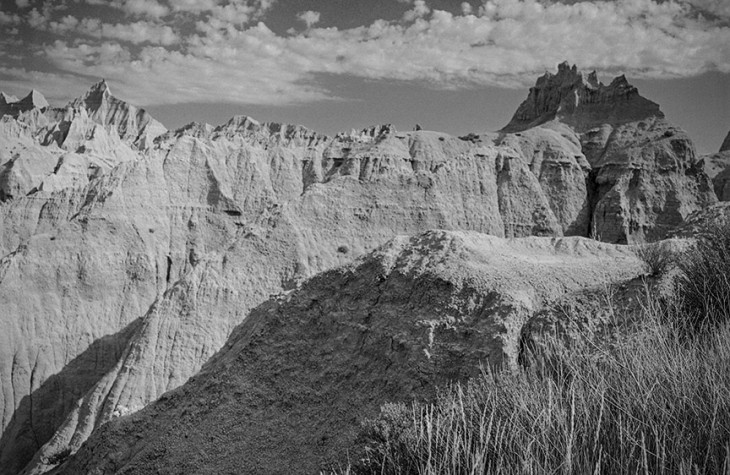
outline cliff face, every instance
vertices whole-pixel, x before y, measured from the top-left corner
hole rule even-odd
[[[640,96],[637,89],[622,76],[617,77],[608,86],[599,82],[595,73],[585,74],[563,62],[555,74],[547,73],[539,79],[510,122],[502,131],[507,137],[500,137],[501,142],[516,140],[511,136],[544,135],[546,130],[558,131],[572,142],[580,144],[580,149],[588,164],[584,189],[574,180],[561,209],[570,209],[575,220],[569,234],[590,235],[609,242],[627,243],[660,240],[691,213],[716,201],[712,184],[696,154],[693,144],[685,132],[667,122],[658,105]],[[529,146],[524,152],[528,157],[539,152],[539,147],[530,152]]]
[[[542,123],[546,109],[562,104],[570,94],[535,102],[541,105],[521,115],[531,126],[513,132],[460,138],[429,131],[402,133],[386,125],[329,137],[295,125],[261,123],[241,115],[220,126],[194,124],[169,132],[145,112],[114,97],[103,81],[63,108],[51,108],[32,93],[30,109],[13,98],[0,97],[0,242],[0,367],[2,426],[0,473],[41,470],[52,456],[68,448],[77,450],[95,429],[111,419],[140,410],[166,392],[184,384],[225,343],[233,328],[272,294],[296,288],[305,279],[348,262],[399,235],[414,235],[430,229],[475,231],[499,237],[598,235],[607,240],[623,242],[661,235],[663,228],[711,199],[712,192],[703,189],[703,174],[690,167],[693,152],[684,135],[654,115],[639,122],[614,122],[584,131],[556,116]],[[514,357],[509,345],[489,348],[495,362]],[[628,86],[604,91],[600,97],[627,97],[638,102]],[[518,332],[521,318],[512,319],[500,336]],[[643,224],[631,232],[631,213],[642,213]],[[557,89],[568,91],[566,72]]]
[[[469,229],[497,235],[563,234],[561,227],[537,178],[514,150],[476,143],[433,132],[400,133],[385,125],[330,138],[298,126],[260,123],[240,116],[218,127],[196,124],[149,139],[150,123],[139,111],[109,96],[108,88],[96,84],[88,94],[64,108],[35,109],[3,117],[0,128],[4,150],[0,172],[3,202],[0,206],[0,298],[4,310],[0,316],[0,368],[3,439],[0,445],[1,471],[15,474],[37,453],[37,461],[59,446],[78,447],[93,429],[116,415],[136,411],[196,373],[252,308],[274,293],[318,272],[348,261],[399,234],[413,234],[429,229]]]
[[[730,131],[722,143],[718,153],[708,155],[701,157],[704,164],[704,170],[711,179],[715,193],[720,201],[730,201]]]
[[[355,441],[360,418],[376,416],[381,403],[433,396],[436,386],[478,375],[482,364],[513,364],[517,356],[520,327],[544,305],[567,292],[624,281],[641,274],[643,266],[630,249],[581,238],[525,238],[509,240],[472,232],[431,231],[411,238],[399,237],[352,264],[318,274],[295,289],[279,295],[255,308],[222,348],[189,383],[163,396],[160,400],[128,418],[116,419],[98,429],[79,451],[58,473],[153,473],[161,469],[173,473],[314,473],[342,462],[343,453],[358,460]]]

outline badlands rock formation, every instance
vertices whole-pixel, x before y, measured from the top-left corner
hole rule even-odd
[[[547,303],[564,294],[584,288],[627,281],[643,272],[643,266],[630,249],[582,238],[536,238],[504,239],[472,232],[431,231],[411,238],[399,237],[355,263],[322,273],[255,308],[229,339],[225,346],[187,383],[136,414],[110,422],[97,430],[75,456],[56,473],[302,473],[314,473],[343,462],[343,453],[357,460],[355,439],[361,417],[375,417],[382,402],[433,396],[435,386],[477,375],[482,364],[515,361],[521,325]]]
[[[539,79],[510,122],[494,140],[496,144],[517,143],[525,159],[542,183],[555,183],[553,195],[559,200],[552,208],[561,210],[572,234],[591,235],[608,242],[631,243],[661,239],[691,213],[716,201],[711,184],[686,133],[666,121],[658,105],[640,96],[637,89],[629,84],[624,76],[617,77],[608,86],[599,82],[595,73],[585,74],[563,62],[556,74],[547,73]],[[581,169],[586,179],[584,188],[579,178]],[[582,154],[574,153],[579,148]]]
[[[712,179],[714,190],[719,200],[724,201],[730,201],[730,131],[722,143],[718,153],[705,156],[703,158],[705,165],[705,170],[709,177]]]
[[[414,235],[430,229],[471,230],[499,237],[583,235],[595,234],[608,241],[623,242],[660,237],[668,225],[715,199],[686,136],[666,124],[658,110],[622,81],[598,87],[600,104],[565,98],[590,89],[577,71],[562,66],[557,76],[547,75],[528,99],[506,131],[495,135],[457,137],[421,130],[403,134],[386,125],[327,137],[300,126],[264,123],[240,115],[217,127],[195,123],[169,133],[146,112],[115,98],[103,81],[63,108],[50,107],[35,91],[21,101],[3,95],[0,99],[0,333],[0,407],[1,413],[0,472],[41,471],[54,456],[68,448],[76,450],[102,423],[140,409],[188,380],[219,349],[252,309],[284,289],[294,289],[303,279],[348,262],[399,235]],[[575,122],[584,115],[600,126],[584,131]],[[510,335],[517,335],[522,317],[511,320]],[[524,297],[538,306],[540,292]]]

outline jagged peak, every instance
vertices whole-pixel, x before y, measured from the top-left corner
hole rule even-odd
[[[378,140],[397,133],[397,131],[392,124],[381,124],[377,125],[373,125],[360,130],[353,129],[349,132],[341,132],[336,135],[336,139],[342,141],[351,141],[370,142],[374,140]]]
[[[111,91],[106,80],[102,78],[101,80],[96,83],[92,85],[87,93],[88,94],[92,92],[101,93],[107,92],[107,93],[111,94]]]
[[[730,133],[729,131],[723,142],[721,146],[719,151],[721,152],[730,151]]]
[[[5,92],[0,91],[0,104],[10,104],[18,102],[18,98],[15,96],[6,94]]]
[[[502,131],[509,132],[522,130],[556,119],[580,128],[590,128],[601,123],[620,123],[652,117],[664,117],[657,104],[641,96],[636,88],[630,84],[624,74],[614,78],[608,86],[600,82],[595,71],[586,74],[578,70],[577,66],[564,62],[559,64],[557,73],[547,72],[538,79],[534,87],[530,88],[528,97],[518,108],[510,122]]]
[[[255,119],[249,116],[245,115],[234,115],[229,121],[222,125],[217,128],[226,128],[233,127],[240,128],[242,127],[248,129],[257,128],[261,127],[261,123]]]
[[[82,106],[92,112],[102,107],[103,103],[113,97],[105,79],[103,79],[92,85],[82,96],[72,101],[71,105],[76,106]]]
[[[49,107],[49,104],[45,98],[40,92],[35,89],[32,89],[29,94],[19,101],[15,102],[20,108],[22,110],[28,110],[36,108],[43,109]]]
[[[273,143],[289,143],[293,141],[300,142],[302,141],[310,145],[315,143],[319,143],[330,138],[326,136],[318,133],[301,125],[275,122],[261,122],[247,115],[236,115],[227,122],[214,128],[209,138],[215,139],[222,137],[233,138],[237,136],[245,137],[247,141],[254,143],[266,144]]]

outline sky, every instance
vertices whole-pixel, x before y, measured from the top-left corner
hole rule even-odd
[[[327,134],[389,122],[403,131],[415,126],[457,134],[497,130],[506,124],[537,78],[565,60],[585,71],[596,70],[604,82],[624,73],[643,95],[659,103],[670,121],[688,131],[701,153],[715,152],[730,129],[730,0],[113,0],[0,0],[0,90],[21,97],[33,87],[43,93],[51,104],[59,106],[80,95],[101,77],[106,79],[115,96],[142,107],[171,129],[193,121],[221,124],[237,113],[249,115],[259,120],[298,123]]]

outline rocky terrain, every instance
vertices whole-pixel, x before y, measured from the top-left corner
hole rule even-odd
[[[729,132],[717,153],[708,155],[703,157],[706,172],[712,180],[715,193],[720,201],[730,201],[730,132]]]
[[[605,244],[583,238],[524,238],[508,240],[477,233],[433,231],[410,238],[397,238],[355,263],[319,274],[296,289],[277,296],[253,310],[222,348],[191,381],[133,416],[105,424],[59,473],[234,473],[318,473],[319,468],[336,467],[344,452],[356,459],[355,441],[360,418],[377,415],[381,403],[432,396],[436,386],[478,375],[482,364],[516,363],[521,326],[547,302],[571,291],[627,281],[644,272],[644,266],[628,247]]]
[[[169,132],[145,111],[114,97],[104,81],[64,107],[51,107],[36,90],[22,100],[0,95],[0,369],[2,422],[1,473],[41,473],[92,438],[61,470],[147,470],[167,466],[182,470],[230,469],[221,450],[244,451],[251,470],[283,471],[302,455],[295,443],[284,443],[288,432],[313,454],[300,462],[313,469],[350,445],[359,415],[347,409],[352,403],[366,413],[385,401],[430,393],[435,384],[472,375],[480,362],[514,364],[521,326],[546,303],[572,291],[640,276],[643,268],[627,248],[588,240],[579,236],[621,244],[661,239],[688,216],[718,201],[710,178],[685,133],[667,123],[657,105],[642,97],[621,77],[607,86],[565,64],[542,77],[503,131],[455,137],[432,131],[399,132],[388,124],[328,137],[300,126],[259,122],[240,115],[221,125],[193,124]],[[208,442],[182,466],[172,460],[191,449],[180,437],[183,422]],[[238,446],[212,441],[222,418],[236,424]],[[341,409],[326,417],[331,402]],[[186,384],[216,352],[203,371]],[[125,437],[137,432],[134,444]]]

